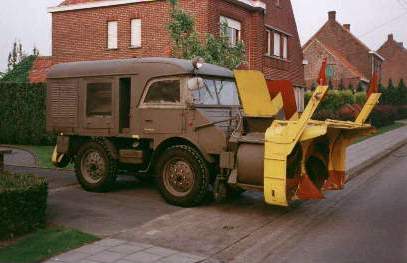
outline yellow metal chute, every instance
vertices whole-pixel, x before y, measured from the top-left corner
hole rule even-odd
[[[236,80],[239,93],[244,111],[247,116],[256,117],[266,117],[275,116],[282,110],[283,106],[283,99],[281,93],[277,95],[274,99],[271,99],[263,73],[258,71],[246,70],[235,70],[234,73]]]

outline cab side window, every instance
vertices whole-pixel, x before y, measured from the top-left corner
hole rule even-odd
[[[86,91],[86,112],[88,117],[95,117],[112,116],[112,83],[108,82],[102,82],[100,83],[88,83]]]
[[[144,100],[144,104],[179,104],[181,99],[180,84],[180,80],[160,80],[162,81],[157,81],[151,84]]]

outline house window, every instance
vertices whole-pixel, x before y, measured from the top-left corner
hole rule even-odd
[[[273,30],[266,29],[267,37],[267,41],[266,45],[267,45],[266,55],[280,58],[285,60],[288,59],[288,40],[289,42],[288,36],[283,33]]]
[[[86,112],[88,117],[108,116],[112,115],[112,82],[101,83],[87,83],[86,104]]]
[[[149,104],[180,104],[180,80],[160,80],[162,81],[157,81],[151,84],[144,100],[144,103]]]
[[[241,24],[240,22],[233,19],[227,17],[221,16],[220,18],[221,30],[221,34],[225,33],[229,40],[230,45],[232,46],[236,46],[237,44],[241,39]],[[224,26],[227,28],[223,29],[223,27]]]
[[[131,22],[131,47],[136,48],[141,47],[141,19],[132,19]]]
[[[107,41],[108,49],[117,49],[118,47],[118,22],[116,21],[109,21],[107,27],[108,34],[107,32]]]

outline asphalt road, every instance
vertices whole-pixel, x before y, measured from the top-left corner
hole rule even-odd
[[[168,205],[162,200],[153,186],[141,183],[136,180],[121,180],[114,192],[103,194],[86,193],[76,185],[72,173],[37,169],[31,170],[17,169],[46,176],[50,179],[49,212],[49,223],[67,225],[88,232],[104,236],[112,235],[117,238],[148,243],[200,255],[210,256],[214,262],[277,262],[315,263],[324,262],[390,262],[398,263],[407,262],[407,144],[353,179],[342,192],[329,192],[326,200],[315,202],[299,202],[289,208],[272,207],[264,204],[262,195],[258,193],[248,193],[237,199],[224,204],[208,204],[199,208],[182,209]]]
[[[269,262],[273,263],[286,262],[316,263],[337,262],[383,262],[402,263],[407,261],[407,145],[400,149],[350,181],[345,190],[338,192],[329,192],[326,200],[315,202],[306,202],[298,203],[289,208],[280,208],[267,206],[262,203],[262,195],[246,194],[241,198],[227,204],[210,206],[183,210],[158,218],[132,230],[125,231],[116,237],[144,242],[197,254],[210,255],[214,260],[222,262]]]

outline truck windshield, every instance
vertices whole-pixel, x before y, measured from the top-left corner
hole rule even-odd
[[[192,100],[193,104],[198,105],[213,105],[232,106],[236,106],[240,105],[239,97],[235,81],[230,79],[223,79],[203,78],[197,77],[189,80],[188,86],[191,91],[192,95]]]

